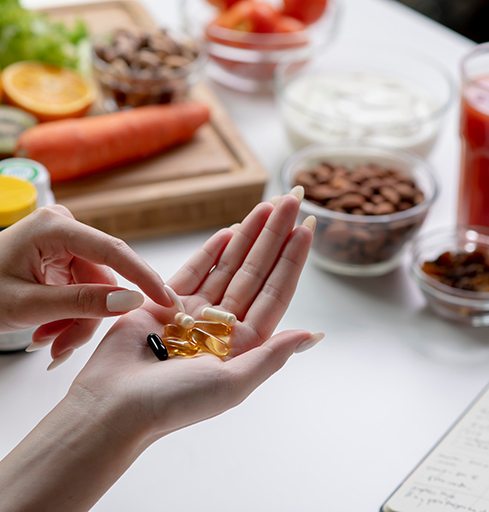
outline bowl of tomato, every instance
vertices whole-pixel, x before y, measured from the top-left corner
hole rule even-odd
[[[278,65],[284,63],[295,63],[299,66],[307,62],[314,53],[328,45],[332,40],[336,32],[339,10],[339,0],[282,0],[271,2],[256,0],[182,0],[181,5],[181,13],[184,30],[192,37],[204,43],[209,57],[208,70],[210,77],[223,84],[246,92],[268,91],[272,89],[275,72]]]

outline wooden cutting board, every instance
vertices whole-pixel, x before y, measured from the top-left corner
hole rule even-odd
[[[207,126],[203,127],[193,141],[161,155],[105,173],[68,183],[55,185],[54,190],[57,201],[67,206],[80,221],[122,238],[140,238],[158,234],[172,233],[231,224],[240,221],[262,197],[267,178],[267,174],[243,142],[232,122],[216,98],[202,82],[192,90],[191,96],[206,103],[212,110],[212,122]],[[78,19],[84,20],[93,35],[109,32],[117,28],[134,28],[153,29],[157,26],[153,18],[138,2],[131,0],[111,0],[98,2],[78,4],[42,9],[52,18],[71,23]]]

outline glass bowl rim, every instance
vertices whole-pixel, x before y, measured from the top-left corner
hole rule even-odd
[[[342,4],[344,0],[329,0],[327,8],[323,14],[315,23],[310,25],[306,25],[305,29],[300,31],[287,33],[259,33],[245,32],[219,27],[219,32],[224,35],[223,40],[230,43],[243,43],[254,44],[264,46],[264,49],[242,48],[232,48],[237,51],[246,52],[252,52],[273,51],[284,52],[301,49],[300,47],[296,48],[292,48],[274,49],[273,46],[279,44],[288,44],[301,36],[310,33],[310,29],[314,24],[328,21],[333,23],[332,29],[333,33],[343,9]],[[186,13],[187,5],[192,0],[181,0],[179,3],[180,17],[181,18],[184,32],[188,33],[188,25]],[[227,44],[211,41],[209,44],[228,46]],[[267,48],[268,45],[273,48]],[[311,46],[309,44],[304,46]]]
[[[456,89],[455,81],[447,68],[439,61],[424,54],[403,45],[395,44],[388,48],[389,55],[395,56],[399,51],[403,52],[410,57],[422,62],[438,72],[444,81],[447,88],[447,98],[442,104],[427,114],[417,116],[415,120],[411,120],[405,123],[393,122],[386,122],[368,123],[373,126],[381,128],[389,128],[393,126],[399,126],[418,125],[438,119],[445,115],[451,107],[455,97]],[[311,109],[303,106],[299,103],[287,97],[285,93],[289,82],[284,79],[284,75],[287,69],[297,64],[293,62],[283,62],[278,65],[275,75],[275,90],[279,100],[297,110],[318,121],[329,120],[340,120],[336,117],[319,114]],[[366,45],[362,45],[362,49],[369,48],[372,50],[372,55],[376,55],[375,49],[380,50],[380,48],[385,55],[386,47],[377,41]],[[325,59],[328,56],[320,55],[315,55],[311,61],[312,62]],[[349,43],[341,45],[342,51],[348,48],[354,48],[353,44]],[[292,82],[296,80],[301,76],[299,71],[298,75],[292,78]],[[315,76],[319,72],[314,72],[307,76]]]
[[[489,56],[489,42],[484,42],[486,43],[479,44],[474,47],[468,52],[463,56],[460,62],[460,70],[462,82],[463,84],[472,83],[474,80],[468,77],[467,69],[468,61],[474,57],[478,57],[482,54],[487,53]],[[489,85],[482,83],[484,84],[479,84],[479,88],[489,91]]]
[[[354,144],[337,146],[326,146],[322,144],[312,144],[294,153],[285,161],[280,172],[280,176],[282,188],[285,193],[290,190],[291,185],[288,181],[288,176],[294,167],[313,153],[323,151],[332,153],[329,157],[340,156],[347,156],[347,152],[356,152],[359,157],[364,151],[367,157],[369,152],[377,152],[382,153],[386,156],[407,164],[411,167],[420,166],[424,168],[424,173],[428,179],[431,189],[431,197],[427,198],[424,190],[425,199],[420,203],[404,211],[383,215],[359,215],[337,212],[317,205],[305,199],[301,202],[301,210],[305,213],[321,218],[329,218],[349,223],[364,224],[374,224],[379,225],[408,219],[428,210],[436,200],[439,194],[439,187],[431,164],[414,154],[376,145],[358,145]]]
[[[480,226],[460,225],[456,226],[439,228],[431,230],[416,236],[411,243],[411,273],[414,277],[416,281],[423,290],[431,294],[447,300],[448,302],[471,306],[478,306],[487,301],[489,306],[489,292],[477,292],[459,289],[444,284],[431,277],[422,271],[418,261],[422,251],[421,244],[427,240],[431,240],[439,236],[452,237],[456,237],[460,234],[464,235],[471,230],[484,239],[480,243],[489,250],[489,229]],[[466,243],[475,243],[475,240],[468,239]]]

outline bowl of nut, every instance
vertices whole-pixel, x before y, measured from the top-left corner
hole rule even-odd
[[[161,104],[179,101],[186,97],[191,87],[199,81],[205,58],[202,49],[189,37],[162,28],[154,31],[140,31],[120,29],[99,37],[94,44],[93,60],[95,73],[101,87],[105,110],[110,111],[153,104]]]
[[[478,227],[457,226],[452,228],[435,230],[415,238],[412,248],[412,275],[422,291],[431,309],[445,318],[473,326],[489,326],[489,231]]]
[[[386,274],[401,263],[405,247],[421,227],[438,193],[438,187],[431,168],[425,161],[413,155],[379,147],[344,146],[340,147],[310,146],[295,154],[286,162],[281,175],[283,189],[287,190],[296,185],[303,185],[306,197],[301,206],[301,217],[315,215],[318,221],[311,255],[314,262],[323,269],[334,273],[357,276],[372,276]]]

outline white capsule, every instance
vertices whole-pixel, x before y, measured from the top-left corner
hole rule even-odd
[[[194,327],[195,323],[195,321],[193,317],[187,314],[182,312],[178,312],[175,316],[175,323],[180,326],[186,329],[190,329]]]
[[[181,299],[177,293],[169,286],[165,284],[164,287],[165,290],[168,295],[173,302],[175,307],[179,310],[179,312],[185,313],[185,308]]]
[[[230,326],[234,325],[236,323],[237,319],[235,315],[231,313],[214,308],[210,307],[204,307],[201,313],[202,318],[207,320],[225,323]]]

